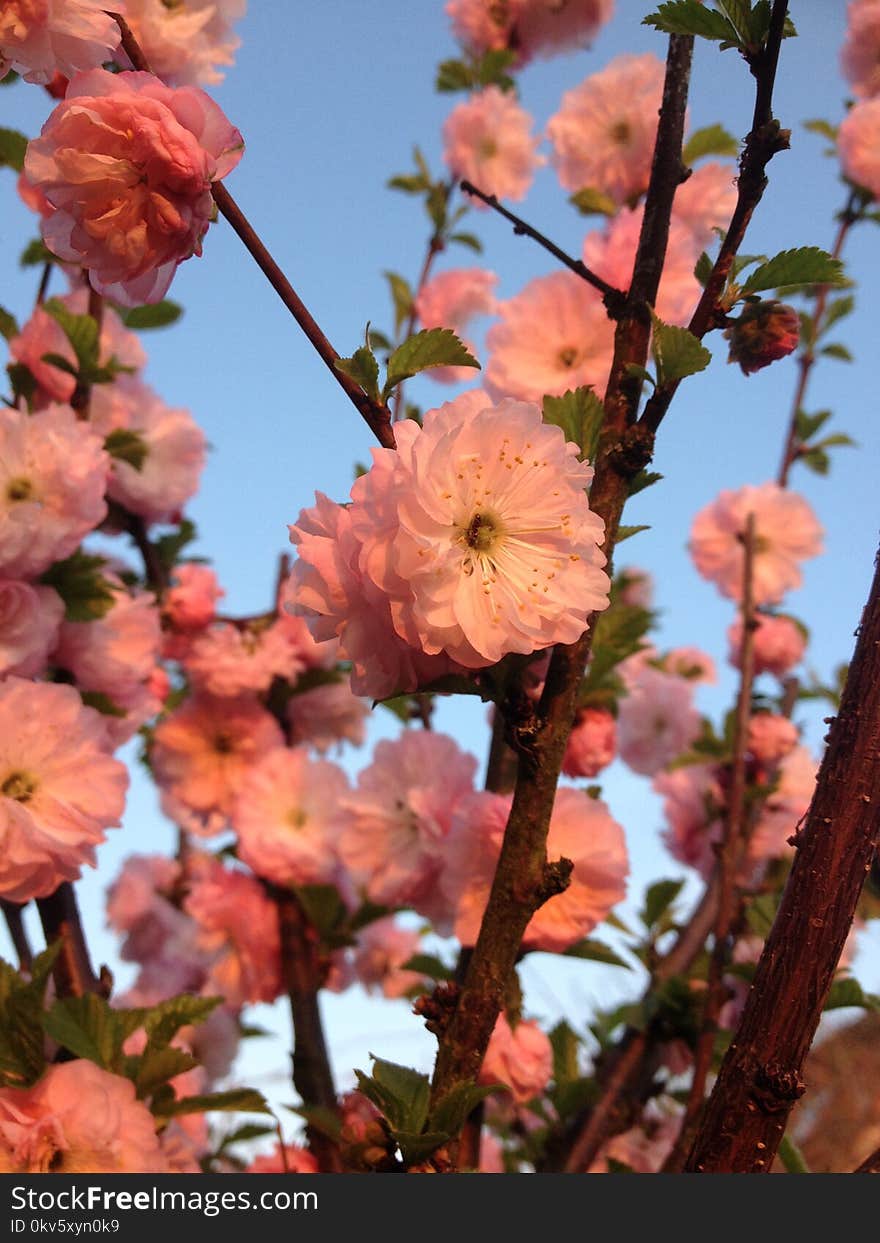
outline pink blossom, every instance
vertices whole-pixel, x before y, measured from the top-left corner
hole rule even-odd
[[[162,599],[162,616],[174,630],[188,632],[201,630],[214,619],[217,601],[226,594],[220,586],[214,570],[209,566],[193,562],[185,562],[175,566],[171,576],[171,582]]]
[[[123,707],[151,677],[158,658],[160,635],[159,614],[154,594],[140,590],[129,590],[116,576],[105,573],[103,577],[112,594],[112,605],[102,618],[83,622],[63,621],[53,662],[72,674],[80,689],[104,694],[119,707]]]
[[[694,267],[701,249],[689,228],[673,220],[670,227],[666,256],[655,306],[656,314],[665,322],[680,325],[688,324],[702,291],[694,273]],[[615,288],[626,290],[630,285],[644,210],[640,207],[632,211],[622,210],[602,231],[588,234],[583,245],[583,256],[585,264]]]
[[[747,751],[764,767],[774,767],[798,745],[799,737],[798,729],[789,718],[768,712],[759,712],[751,717],[748,728]]]
[[[356,790],[343,801],[349,816],[340,841],[340,857],[353,878],[371,901],[388,906],[410,906],[431,919],[436,912],[442,923],[447,907],[442,902],[438,908],[437,881],[447,837],[457,802],[472,792],[477,759],[460,750],[452,738],[434,731],[406,731],[396,741],[382,740],[376,746],[372,764],[360,771]]]
[[[439,274],[424,285],[417,295],[414,306],[422,329],[446,327],[452,329],[460,338],[474,317],[493,313],[495,306],[494,289],[498,279],[494,273],[478,268],[452,269]],[[427,373],[432,379],[446,383],[467,382],[473,378],[473,367],[431,367]],[[466,341],[471,352],[475,353],[474,348]]]
[[[297,523],[289,527],[291,542],[297,546],[298,556],[291,574],[285,607],[294,608],[305,618],[318,645],[338,641],[338,658],[352,661],[351,690],[356,694],[380,700],[398,693],[415,690],[452,670],[452,664],[446,656],[427,656],[399,635],[394,627],[389,597],[361,573],[358,563],[362,546],[352,531],[351,511],[317,492],[315,507],[301,511]]]
[[[663,800],[663,810],[666,826],[662,834],[663,841],[673,858],[696,869],[703,877],[709,877],[716,859],[714,844],[720,840],[722,832],[721,818],[726,802],[718,777],[717,766],[708,764],[692,764],[659,774],[653,778],[652,787]]]
[[[127,20],[154,74],[174,87],[194,84],[211,85],[223,81],[225,75],[217,66],[231,66],[234,62],[234,55],[241,42],[232,29],[232,24],[245,16],[246,0],[186,0],[170,4],[162,0],[126,0]]]
[[[841,70],[855,95],[860,98],[868,98],[880,94],[880,2],[876,0],[850,0],[847,9],[847,25],[845,38],[840,53]]]
[[[564,857],[574,862],[569,888],[543,905],[533,917],[526,930],[523,943],[532,949],[561,952],[594,929],[626,895],[626,882],[629,866],[623,830],[612,818],[606,804],[576,789],[561,787],[557,789],[547,842],[549,859]],[[441,885],[448,901],[456,908],[454,933],[464,946],[475,944],[493,878],[511,804],[511,797],[482,792],[463,802],[454,817],[445,850]]]
[[[202,240],[213,214],[211,183],[225,177],[241,158],[243,139],[212,100],[196,87],[169,88],[145,72],[112,74],[100,69],[73,78],[64,101],[51,113],[38,138],[28,145],[24,172],[57,209],[42,225],[47,247],[62,260],[83,264],[95,289],[125,306],[159,301],[164,295],[179,263],[202,252]]]
[[[143,963],[153,959],[163,958],[178,949],[174,942],[180,943],[185,939],[190,921],[173,902],[175,891],[183,893],[182,868],[176,860],[160,855],[131,855],[125,861],[119,873],[107,890],[107,923],[110,928],[126,935],[120,953],[123,960]]]
[[[289,574],[282,583],[278,594],[276,623],[285,633],[290,643],[307,670],[335,670],[339,657],[339,643],[336,637],[319,642],[314,639],[305,618],[296,613],[295,586],[293,574]]]
[[[532,119],[511,94],[503,92],[496,85],[490,85],[456,106],[443,124],[444,161],[456,178],[469,180],[485,193],[519,201],[525,197],[541,159],[535,152],[540,141],[531,135]],[[475,207],[486,208],[479,199],[473,199]]]
[[[661,662],[663,670],[694,683],[703,683],[714,684],[717,680],[715,665],[711,656],[697,647],[685,646],[673,649],[666,653]]]
[[[13,408],[0,409],[0,572],[5,577],[32,578],[44,572],[53,562],[71,556],[85,535],[101,522],[107,512],[104,494],[110,461],[101,440],[87,424],[78,420],[70,406],[52,405],[32,415]]]
[[[604,709],[584,708],[578,710],[573,728],[568,740],[562,764],[562,772],[571,777],[594,777],[613,760],[616,753],[616,724],[612,714]]]
[[[664,77],[664,64],[650,52],[643,55],[621,55],[563,96],[561,108],[547,123],[547,134],[554,148],[554,161],[562,186],[571,193],[586,188],[594,189],[607,196],[618,206],[635,203],[648,187]]]
[[[720,228],[727,229],[737,201],[737,192],[735,179],[736,171],[732,165],[709,161],[692,172],[690,177],[676,191],[673,209],[673,219],[691,233],[695,245],[699,248],[704,248],[717,238],[716,229]]]
[[[403,965],[419,951],[421,939],[419,932],[410,928],[404,928],[390,916],[372,922],[358,934],[358,942],[353,954],[353,965],[356,976],[368,993],[379,992],[386,998],[401,998],[423,985],[424,978],[420,973],[403,969]]]
[[[755,675],[768,672],[781,679],[802,659],[806,646],[806,638],[803,630],[789,615],[756,613],[757,628],[753,634]],[[738,616],[726,632],[730,646],[729,661],[737,669],[741,662],[742,634],[742,619]]]
[[[228,867],[212,856],[199,855],[189,875],[190,883],[183,909],[196,923],[196,944],[208,960],[207,992],[221,995],[227,1004],[234,1007],[260,1002],[273,1002],[282,991],[278,910],[257,879],[241,871]]]
[[[550,1041],[535,1021],[520,1020],[513,1028],[502,1011],[498,1017],[489,1042],[478,1078],[480,1084],[500,1084],[508,1088],[516,1104],[523,1105],[545,1092],[553,1071],[553,1053]]]
[[[787,591],[801,586],[802,578],[799,562],[822,552],[822,530],[810,506],[804,498],[772,482],[757,486],[747,485],[736,491],[723,490],[716,499],[698,513],[693,521],[689,546],[696,569],[701,576],[715,583],[722,595],[739,601],[743,590],[744,537],[748,515],[754,514],[753,597],[757,605],[778,603]]]
[[[649,1101],[638,1124],[615,1136],[603,1146],[590,1168],[589,1173],[602,1173],[616,1169],[610,1162],[615,1162],[626,1167],[634,1173],[659,1173],[676,1140],[681,1127],[683,1107],[671,1098]]]
[[[163,803],[172,818],[184,819],[190,831],[206,836],[220,832],[225,826],[242,781],[248,771],[269,749],[283,745],[283,735],[275,719],[255,698],[219,699],[202,693],[191,696],[157,725],[150,751],[151,768],[163,794]]]
[[[123,375],[113,385],[98,385],[91,391],[90,422],[105,437],[118,429],[133,433],[143,454],[138,464],[116,457],[112,459],[108,495],[129,511],[142,517],[148,522],[171,522],[197,491],[206,453],[207,443],[205,434],[186,409],[168,407],[148,385]]]
[[[45,671],[50,653],[55,645],[64,611],[63,601],[52,588],[14,580],[0,579],[0,675],[16,674],[22,677],[38,676]]]
[[[0,1088],[0,1169],[5,1173],[46,1173],[66,1175],[77,1173],[167,1173],[168,1167],[156,1134],[155,1121],[145,1102],[136,1099],[134,1084],[128,1079],[105,1071],[89,1060],[79,1059],[51,1065],[32,1088]]]
[[[243,776],[230,818],[238,837],[238,855],[256,874],[281,886],[334,883],[339,866],[337,845],[346,820],[342,807],[350,786],[343,770],[329,761],[311,759],[304,746],[293,749],[274,748]]]
[[[634,771],[646,775],[654,775],[687,749],[700,732],[700,716],[692,701],[693,690],[688,680],[645,664],[628,683],[626,696],[620,699],[618,717],[618,737],[620,758]]]
[[[649,610],[653,602],[654,586],[652,576],[646,571],[638,567],[626,567],[617,574],[615,582],[618,592],[618,597],[621,603],[630,607],[637,607]]]
[[[294,680],[304,667],[291,646],[283,629],[277,626],[254,623],[241,626],[225,622],[214,622],[194,636],[182,658],[182,663],[193,685],[201,691],[223,698],[235,697],[248,692],[261,692],[267,690],[276,676]]]
[[[391,605],[398,634],[415,633],[424,652],[444,653],[466,668],[482,668],[512,651],[526,654],[557,642],[573,643],[584,630],[589,612],[606,607],[609,584],[602,552],[603,523],[589,508],[585,490],[593,472],[558,428],[543,423],[538,406],[508,401],[471,412],[452,402],[425,415],[423,428],[399,440],[398,451],[374,450],[374,469],[353,485],[352,525],[362,538],[361,566],[379,587],[398,599]]]
[[[839,126],[837,138],[837,145],[843,173],[850,180],[869,191],[875,198],[880,198],[880,160],[877,137],[880,132],[880,99],[876,96],[857,103],[850,109]]]
[[[345,740],[359,747],[365,740],[365,719],[369,714],[364,700],[353,695],[348,685],[342,682],[333,682],[318,685],[294,694],[288,703],[287,714],[291,743],[306,743],[323,754],[335,745],[340,748]]]
[[[749,860],[758,865],[772,858],[789,856],[792,847],[788,840],[795,832],[799,823],[808,811],[815,790],[817,763],[806,746],[797,746],[784,757],[779,765],[776,785],[764,804],[749,842]]]
[[[104,840],[104,830],[118,824],[124,808],[128,777],[125,767],[105,752],[102,721],[95,711],[84,707],[74,687],[51,683],[37,683],[10,676],[0,684],[0,895],[17,903],[49,895],[62,881],[78,879],[83,864],[95,865],[95,846]]]
[[[472,55],[480,56],[487,50],[508,48],[517,52],[517,61],[521,66],[534,56],[550,56],[558,52],[589,45],[613,13],[613,0],[545,0],[469,0],[447,0],[445,10],[451,21],[455,36]]]
[[[316,1174],[320,1172],[316,1158],[305,1148],[292,1144],[284,1144],[282,1153],[281,1145],[276,1144],[274,1149],[269,1153],[255,1157],[245,1172],[249,1174]]]
[[[102,7],[102,0],[6,0],[0,11],[0,79],[12,69],[22,74],[28,82],[48,84],[58,72],[68,78],[82,70],[93,69],[114,58],[120,39],[120,27]],[[125,13],[125,0],[121,0],[117,11]]]
[[[27,367],[37,383],[34,405],[38,408],[54,401],[69,402],[74,393],[76,381],[73,375],[45,361],[43,356],[51,353],[64,358],[73,368],[77,366],[76,354],[67,336],[56,319],[42,306],[37,306],[19,334],[10,339],[9,350],[12,360]],[[99,364],[105,367],[114,356],[119,364],[139,370],[145,365],[146,356],[136,334],[126,329],[115,310],[105,305],[101,319],[101,331],[99,341]],[[88,311],[88,294],[84,287],[57,299],[66,309],[77,315],[85,315]],[[99,385],[93,389],[93,399],[109,386]]]
[[[501,320],[490,328],[486,337],[487,361],[484,374],[485,389],[498,400],[505,396],[540,403],[545,395],[559,395],[582,386],[593,386],[601,395],[607,382],[612,356],[614,330],[599,296],[573,272],[561,271],[532,280],[513,298],[496,305]]]

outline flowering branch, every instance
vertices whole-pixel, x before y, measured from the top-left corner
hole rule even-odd
[[[837,716],[833,719],[806,822],[792,840],[797,852],[772,929],[767,938],[738,1029],[724,1059],[685,1170],[689,1172],[767,1172],[782,1138],[788,1114],[805,1089],[801,1074],[880,836],[880,761],[880,562],[879,558]]]
[[[520,760],[513,803],[490,896],[456,1009],[440,1040],[432,1087],[433,1102],[439,1102],[458,1085],[476,1078],[514,966],[525,929],[536,909],[566,885],[561,863],[549,864],[546,855],[547,832],[566,742],[574,719],[577,694],[592,644],[592,623],[576,644],[556,646],[537,713],[528,711],[508,723]],[[633,395],[626,392],[629,363],[645,364],[651,323],[647,305],[655,299],[664,257],[673,199],[681,174],[681,150],[693,41],[689,37],[671,37],[659,124],[645,216],[626,310],[616,326],[614,359],[605,400],[605,425],[591,491],[591,508],[605,520],[605,553],[610,558],[631,477],[646,464],[645,443],[635,444],[628,436],[634,406]]]
[[[466,179],[460,182],[460,188],[466,193],[479,199],[514,224],[514,234],[530,237],[568,268],[601,293],[607,310],[612,318],[618,318],[623,310],[627,295],[611,285],[585,265],[582,261],[573,258],[540,232],[521,218],[501,205],[496,195],[484,193]]]
[[[81,921],[74,889],[70,882],[64,882],[50,895],[36,901],[47,945],[61,939],[61,949],[53,969],[57,997],[82,996],[90,992],[108,997],[112,981],[106,968],[102,968],[100,976],[96,976],[92,967]]]

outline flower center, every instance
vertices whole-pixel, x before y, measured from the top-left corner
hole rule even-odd
[[[215,751],[219,754],[229,754],[234,750],[233,741],[230,735],[220,730],[215,736],[213,742]]]
[[[494,158],[498,153],[498,145],[494,138],[486,136],[481,139],[479,143],[478,150],[479,158],[483,160],[488,160]]]
[[[609,133],[610,137],[614,143],[621,146],[625,146],[630,142],[632,135],[632,130],[627,120],[620,119],[611,126]]]
[[[34,490],[32,482],[28,479],[23,477],[18,477],[10,480],[7,485],[6,494],[8,500],[12,502],[26,501],[34,496]]]
[[[34,777],[24,771],[13,771],[6,778],[0,786],[0,794],[23,804],[28,802],[36,791],[37,783]]]
[[[472,517],[464,534],[464,539],[467,546],[479,553],[487,553],[496,541],[499,531],[497,522],[491,515],[478,511]]]
[[[307,822],[307,817],[305,812],[301,808],[295,807],[288,811],[286,819],[289,826],[298,831],[304,828]]]
[[[559,351],[558,356],[558,361],[563,368],[570,368],[574,366],[578,357],[578,350],[574,347],[566,347]]]

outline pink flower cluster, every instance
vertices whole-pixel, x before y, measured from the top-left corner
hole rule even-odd
[[[540,140],[530,134],[532,119],[511,94],[492,84],[455,107],[443,125],[444,160],[455,178],[469,180],[487,194],[519,200],[525,197],[541,158],[535,153]],[[475,198],[475,206],[484,210],[485,204]]]
[[[535,56],[549,56],[561,51],[589,45],[602,27],[612,16],[615,0],[499,0],[447,0],[446,11],[452,23],[454,34],[471,54],[479,56],[489,50],[507,48],[516,52],[518,63],[523,64]]]
[[[57,73],[70,78],[79,71],[97,68],[114,57],[120,43],[120,28],[100,0],[5,0],[0,11],[0,79],[12,69],[22,74],[28,82],[49,84]],[[115,11],[125,13],[125,0],[119,0]]]

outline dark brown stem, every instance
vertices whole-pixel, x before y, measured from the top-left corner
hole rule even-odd
[[[590,269],[580,260],[575,259],[523,219],[503,206],[494,194],[487,194],[479,189],[468,180],[464,180],[459,184],[462,191],[479,199],[512,223],[514,234],[527,236],[536,242],[566,267],[603,294],[608,311],[613,318],[617,318],[623,309],[626,298],[625,293],[615,288]]]
[[[880,1147],[871,1153],[853,1172],[857,1174],[864,1173],[876,1173],[880,1172]]]
[[[798,381],[791,409],[788,432],[777,479],[779,486],[786,487],[790,470],[799,455],[801,447],[797,432],[797,419],[803,404],[816,355],[816,344],[822,328],[830,286],[824,285],[817,290],[812,317],[813,323],[811,337],[802,353],[798,357]],[[840,221],[832,253],[835,259],[839,258],[849,231],[859,218],[857,207],[860,197],[855,191],[851,191],[846,204],[839,218]]]
[[[685,1169],[690,1172],[768,1172],[784,1133],[789,1111],[804,1090],[802,1071],[880,835],[880,556],[862,619],[838,714],[832,720],[812,802],[804,825],[795,836],[797,851],[774,923],[767,938],[739,1025],[721,1067]]]
[[[611,1130],[614,1112],[623,1093],[641,1068],[647,1047],[647,1034],[630,1028],[616,1052],[613,1068],[607,1079],[602,1096],[591,1111],[588,1120],[572,1146],[564,1167],[565,1173],[578,1173],[588,1169]]]
[[[373,400],[349,377],[336,368],[339,356],[233,198],[219,181],[212,184],[212,194],[218,210],[232,227],[340,386],[367,423],[380,443],[387,448],[395,448],[390,412],[386,406]],[[124,18],[119,14],[111,12],[121,31],[121,45],[136,69],[150,72],[149,64]]]
[[[696,309],[688,326],[690,332],[700,338],[713,328],[720,326],[720,299],[749,224],[767,185],[766,168],[772,156],[789,146],[789,132],[782,129],[772,116],[772,97],[782,28],[787,10],[786,0],[775,0],[766,50],[753,69],[758,82],[752,128],[746,140],[740,163],[737,201],[730,224]],[[646,404],[640,423],[652,432],[656,432],[681,382],[676,380],[657,387]]]
[[[703,1106],[706,1083],[715,1050],[719,1018],[725,998],[723,976],[731,955],[730,939],[739,898],[737,882],[742,842],[745,835],[746,753],[754,676],[754,637],[756,625],[753,596],[753,572],[755,545],[755,517],[751,512],[747,517],[744,535],[743,588],[740,612],[743,632],[740,666],[740,680],[734,727],[732,767],[723,834],[718,859],[718,900],[702,1021],[695,1052],[691,1084],[677,1139],[663,1166],[664,1172],[679,1173],[690,1150]]]
[[[24,909],[23,905],[4,899],[0,899],[0,903],[12,943],[17,955],[20,969],[24,972],[29,972],[32,966],[33,956],[23,921],[22,913]]]
[[[159,555],[157,547],[149,538],[145,521],[138,515],[125,511],[126,529],[142,558],[147,586],[160,598],[169,585],[170,578],[168,570]]]
[[[58,997],[76,997],[91,993],[108,996],[111,982],[106,968],[102,968],[100,978],[94,974],[80,918],[74,888],[69,882],[64,882],[50,895],[36,901],[47,945],[61,939],[61,949],[54,968],[55,987]]]
[[[289,998],[294,1036],[292,1063],[293,1083],[305,1107],[315,1106],[335,1114],[337,1110],[337,1100],[318,1002],[318,993],[323,981],[316,937],[296,897],[291,891],[269,887],[278,909],[283,980]],[[340,1172],[341,1165],[338,1148],[318,1127],[306,1124],[308,1140],[323,1172]]]
[[[70,405],[76,412],[78,417],[84,420],[88,418],[92,386],[91,382],[78,380],[70,400]],[[88,306],[87,313],[96,321],[99,339],[102,325],[104,302],[104,298],[94,290],[90,288],[88,298]]]
[[[44,264],[36,298],[36,305],[42,306],[46,299],[47,294],[52,272],[54,265],[53,261],[49,261]]]
[[[490,896],[456,1009],[439,1045],[432,1086],[432,1097],[435,1104],[460,1084],[473,1080],[478,1072],[516,963],[524,931],[535,910],[552,894],[546,854],[546,837],[564,750],[573,723],[578,690],[593,641],[591,625],[576,644],[555,648],[537,713],[531,714],[528,742],[523,742],[513,803]],[[656,147],[640,243],[626,310],[616,326],[614,359],[605,401],[605,424],[589,503],[605,522],[605,551],[609,561],[632,474],[645,465],[644,457],[636,464],[635,446],[626,442],[635,396],[626,390],[629,363],[645,364],[651,321],[645,304],[654,300],[663,262],[674,193],[681,177],[681,148],[693,39],[671,38]]]

